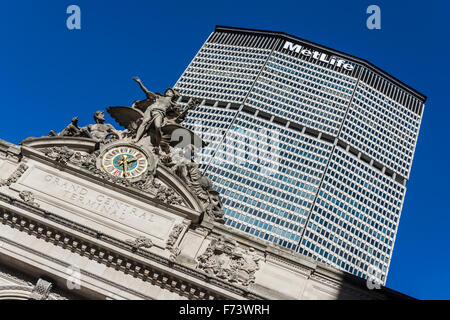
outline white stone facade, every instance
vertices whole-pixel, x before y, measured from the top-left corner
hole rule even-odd
[[[192,299],[196,300],[239,299],[403,299],[407,297],[388,289],[369,290],[363,280],[279,247],[263,243],[256,238],[213,221],[203,211],[203,206],[185,183],[162,166],[158,166],[156,176],[166,186],[175,192],[182,200],[176,204],[166,203],[152,194],[147,194],[136,188],[107,181],[82,167],[72,157],[53,157],[43,150],[64,145],[74,152],[91,152],[95,147],[95,143],[82,138],[57,138],[27,140],[19,146],[0,141],[0,299]]]

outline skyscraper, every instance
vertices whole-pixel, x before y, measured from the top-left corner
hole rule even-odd
[[[364,278],[374,275],[385,283],[389,267],[424,107],[425,96],[365,60],[280,32],[265,31],[217,26],[175,85],[183,96],[182,103],[193,97],[203,99],[202,106],[191,112],[187,125],[209,143],[201,155],[201,167],[212,180],[223,199],[226,225],[308,256]]]

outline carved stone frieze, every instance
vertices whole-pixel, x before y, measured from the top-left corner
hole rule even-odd
[[[28,203],[34,206],[38,207],[40,206],[39,204],[35,202],[35,200],[33,192],[29,191],[21,191],[19,194],[19,196],[23,201]]]
[[[156,198],[161,201],[165,203],[175,205],[184,203],[181,197],[171,188],[162,184],[155,179],[154,187],[156,188]]]
[[[184,224],[178,224],[174,226],[171,232],[167,241],[167,247],[170,249],[172,249],[181,233],[184,230],[185,226]]]
[[[64,165],[67,164],[74,154],[75,152],[65,146],[61,147],[52,147],[44,149],[41,151],[47,156],[55,160],[59,163]]]
[[[0,186],[9,186],[14,183],[18,181],[18,180],[28,168],[28,166],[22,163],[18,167],[11,175],[9,178],[0,180]]]
[[[126,240],[126,242],[136,248],[151,248],[153,245],[153,243],[151,239],[144,237],[139,237],[133,240],[133,239]]]
[[[259,268],[259,260],[261,259],[255,252],[254,248],[243,249],[237,245],[236,241],[223,237],[212,240],[212,241],[204,253],[196,259],[199,261],[198,268],[209,274],[215,275],[217,277],[232,282],[247,286],[255,281],[255,273]]]
[[[9,225],[16,229],[19,224],[23,231],[59,245],[66,249],[84,256],[89,253],[90,258],[94,259],[100,263],[111,266],[123,272],[132,273],[143,280],[175,292],[190,299],[223,299],[227,297],[215,292],[211,292],[204,288],[195,285],[159,269],[155,269],[148,265],[136,260],[131,260],[127,257],[116,253],[94,243],[85,243],[83,246],[83,241],[77,237],[62,236],[56,229],[45,226],[37,227],[38,223],[30,220],[25,223],[21,217],[13,213],[5,211],[2,213],[0,210],[0,222]],[[136,254],[142,257],[168,266],[170,261],[153,254],[148,251],[137,251]],[[199,273],[192,269],[175,264],[172,267],[200,280],[205,281],[207,277]],[[71,228],[91,235],[94,232],[85,227],[77,226],[71,223]],[[108,237],[107,239],[102,237],[102,240],[120,246],[121,241]],[[228,288],[227,284],[218,278],[218,282],[214,284],[220,287]],[[49,299],[59,298],[53,292],[49,294]],[[32,283],[26,283],[32,288]],[[134,243],[136,240],[129,240]],[[238,289],[233,287],[234,291]]]

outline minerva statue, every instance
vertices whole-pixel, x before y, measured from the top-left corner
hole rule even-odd
[[[184,128],[178,124],[184,121],[189,110],[193,109],[199,104],[199,100],[191,100],[187,107],[183,110],[176,102],[180,96],[176,89],[169,88],[165,91],[164,95],[157,93],[150,92],[143,84],[139,78],[136,77],[132,79],[136,81],[146,96],[146,99],[141,101],[138,100],[133,103],[131,107],[108,107],[107,110],[114,119],[121,125],[127,128],[129,134],[132,138],[134,143],[139,143],[144,137],[149,137],[155,153],[159,153],[162,140],[169,140],[164,142],[171,144],[171,133],[178,128]],[[190,135],[194,138],[195,134],[190,131]]]

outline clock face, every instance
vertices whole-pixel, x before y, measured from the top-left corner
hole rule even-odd
[[[113,176],[130,179],[136,178],[140,176],[145,173],[148,167],[148,160],[145,154],[137,149],[131,147],[125,146],[119,146],[111,149],[107,151],[104,155],[102,159],[102,165],[105,171]]]

